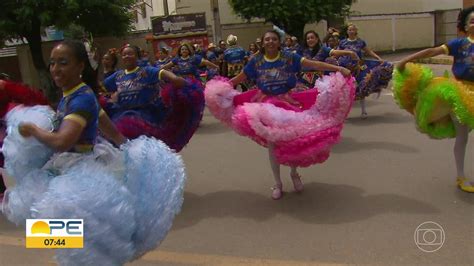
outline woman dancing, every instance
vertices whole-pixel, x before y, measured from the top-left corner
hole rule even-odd
[[[202,58],[202,56],[195,54],[193,49],[190,44],[186,43],[182,43],[179,47],[178,51],[178,55],[173,58],[169,63],[163,65],[163,69],[172,69],[175,74],[181,77],[195,79],[200,80],[199,67],[204,66],[218,70],[219,66],[207,60]]]
[[[120,265],[138,258],[148,251],[154,249],[165,237],[175,216],[180,210],[185,179],[184,171],[181,159],[164,144],[156,139],[143,137],[127,142],[118,149],[97,138],[98,126],[102,129],[100,116],[107,117],[101,110],[93,91],[87,83],[95,81],[88,76],[91,69],[84,45],[76,41],[64,41],[52,50],[50,60],[50,71],[56,85],[61,88],[63,95],[56,114],[47,106],[16,107],[7,114],[8,133],[4,142],[5,168],[8,175],[16,180],[16,185],[7,190],[2,210],[9,220],[18,224],[24,224],[26,219],[84,219],[84,249],[56,249],[56,257],[60,265]]]
[[[325,62],[326,58],[331,57],[337,58],[344,55],[349,56],[355,60],[359,59],[356,53],[352,51],[340,50],[333,49],[322,45],[318,34],[315,31],[311,30],[306,32],[304,36],[305,41],[303,45],[303,49],[299,50],[299,54],[305,58],[309,59],[314,60]],[[299,75],[299,81],[296,88],[308,89],[309,88],[313,88],[316,80],[324,75],[323,71],[313,71],[309,68],[303,68],[302,72]],[[325,74],[328,74],[327,70]]]
[[[209,81],[206,87],[206,102],[213,115],[233,128],[237,133],[249,137],[264,147],[268,147],[270,163],[272,168],[275,184],[271,197],[276,200],[282,197],[282,184],[280,176],[280,163],[291,167],[290,175],[296,191],[301,192],[303,188],[303,184],[297,171],[297,167],[306,167],[313,164],[324,162],[329,156],[330,147],[339,141],[343,122],[349,111],[352,103],[355,89],[351,78],[345,78],[339,73],[335,73],[318,82],[315,89],[297,93],[288,93],[295,87],[297,80],[296,74],[304,67],[322,70],[340,71],[346,76],[350,76],[350,71],[345,68],[303,58],[296,53],[280,52],[280,35],[275,31],[267,31],[263,37],[263,46],[261,52],[252,58],[241,73],[229,81],[225,79],[217,79]],[[234,85],[247,79],[251,79],[256,81],[258,89],[243,93],[233,90]]]
[[[204,107],[204,97],[200,81],[193,79],[187,81],[169,71],[149,66],[145,67],[136,66],[139,55],[139,49],[134,46],[127,46],[122,51],[122,60],[126,69],[118,71],[104,81],[104,85],[108,91],[112,93],[111,99],[102,107],[112,119],[120,132],[128,138],[133,139],[143,135],[155,137],[163,141],[173,149],[180,151],[189,141],[201,121]]]
[[[455,137],[454,152],[454,157],[456,165],[457,185],[462,191],[474,193],[474,183],[467,178],[464,170],[466,149],[469,131],[474,128],[474,66],[472,60],[474,56],[474,5],[461,11],[458,20],[458,30],[467,36],[451,40],[442,46],[426,49],[406,57],[400,61],[394,73],[394,96],[400,107],[408,111],[414,115],[419,130],[433,138],[450,138]],[[433,57],[442,54],[452,55],[454,59],[452,70],[455,78],[439,77],[433,77],[432,71],[428,68],[408,62],[418,59]]]
[[[354,60],[351,58],[344,56],[339,58],[338,63],[340,65],[350,69],[357,82],[356,99],[360,99],[361,109],[361,118],[366,119],[368,115],[366,109],[365,98],[372,93],[380,93],[381,89],[387,86],[392,77],[393,67],[391,63],[383,61],[382,58],[367,46],[366,42],[358,37],[358,28],[353,24],[349,24],[347,30],[348,38],[340,41],[338,50],[350,50],[356,52],[359,58],[362,58],[362,52],[377,59],[379,61],[369,60]]]

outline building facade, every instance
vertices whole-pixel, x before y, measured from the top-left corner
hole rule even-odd
[[[464,7],[472,5],[473,0],[400,0],[396,1],[390,0],[356,0],[351,8],[351,15],[345,21],[355,23],[359,28],[360,36],[368,42],[371,48],[377,51],[394,51],[402,49],[422,48],[440,44],[456,36],[456,21],[459,10]],[[256,19],[248,22],[236,16],[227,0],[175,0],[177,14],[200,12],[205,12],[209,29],[209,33],[214,41],[225,39],[228,34],[233,34],[239,36],[239,44],[244,47],[261,35],[264,31],[272,28],[272,24],[266,24],[261,20]],[[325,20],[318,23],[306,25],[305,30],[313,29],[324,37],[328,24]]]
[[[356,24],[359,29],[359,33],[360,37],[367,41],[370,47],[377,51],[394,51],[402,49],[408,49],[429,47],[442,44],[457,36],[457,31],[456,26],[458,13],[466,3],[466,0],[401,0],[397,1],[381,0],[356,0],[351,9],[351,14],[346,21]]]
[[[377,51],[394,51],[402,49],[419,49],[441,44],[456,36],[456,20],[460,9],[474,5],[474,0],[356,0],[351,9],[352,13],[345,22],[353,22],[358,26],[360,37],[367,41],[369,47]],[[121,38],[94,38],[103,51],[112,47],[118,48],[125,43],[135,44],[148,51],[152,52],[152,45],[145,37],[151,33],[151,16],[157,16],[205,12],[209,39],[215,42],[226,39],[229,34],[238,35],[238,44],[245,48],[252,42],[274,26],[259,19],[246,21],[235,15],[227,0],[142,0],[136,2],[132,10],[135,17],[134,30],[129,36]],[[25,83],[35,86],[39,85],[37,74],[33,66],[30,51],[26,45],[17,46],[18,70],[16,76],[20,76]],[[325,34],[327,26],[335,26],[325,21],[319,23],[306,25],[304,30],[315,30],[322,38]],[[44,58],[47,59],[54,42],[48,42],[43,44]],[[4,54],[0,65],[4,66],[6,61],[16,57],[12,54]]]
[[[137,0],[133,7],[131,11],[133,16],[134,22],[133,24],[135,32],[148,32],[152,30],[151,21],[151,17],[156,16],[162,16],[176,13],[175,0]]]

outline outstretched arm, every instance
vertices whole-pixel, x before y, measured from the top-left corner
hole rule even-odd
[[[230,81],[234,87],[239,84],[245,81],[246,79],[247,81],[247,77],[246,75],[243,71],[241,72],[236,76],[230,80]]]
[[[168,82],[172,83],[172,85],[176,88],[183,88],[186,84],[186,83],[185,79],[182,78],[177,76],[173,73],[167,70],[163,69],[159,71],[159,79]]]
[[[405,67],[406,63],[410,62],[411,61],[419,59],[428,58],[439,55],[443,54],[446,52],[445,47],[444,49],[442,45],[438,47],[431,48],[425,49],[423,50],[408,56],[404,58],[397,64],[397,68],[401,71],[403,71]]]
[[[171,69],[171,67],[175,64],[171,61],[167,63],[163,65],[162,65],[161,69]]]
[[[305,58],[302,62],[302,66],[316,70],[329,71],[338,71],[342,73],[346,77],[351,75],[350,71],[347,69],[343,67],[337,66],[319,61],[311,60]]]
[[[202,65],[206,66],[207,67],[216,68],[214,69],[219,69],[219,66],[213,63],[208,60],[204,59],[202,59],[201,64]]]
[[[117,129],[106,113],[101,109],[99,116],[99,128],[102,133],[105,137],[107,139],[111,141],[117,146],[119,146],[127,141],[127,140]]]
[[[337,57],[344,56],[349,56],[353,59],[356,60],[360,60],[359,56],[354,51],[346,50],[339,50],[333,49],[332,51],[331,49],[330,55],[333,56]]]
[[[375,58],[378,60],[383,61],[383,59],[374,52],[374,51],[367,47],[364,47],[363,50],[366,54]]]

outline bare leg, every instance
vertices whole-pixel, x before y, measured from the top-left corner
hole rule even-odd
[[[366,119],[367,117],[367,113],[366,109],[365,98],[363,98],[360,100],[361,110],[361,117],[362,119]]]
[[[274,200],[281,198],[282,194],[282,184],[280,174],[280,165],[277,161],[274,154],[274,145],[273,143],[269,143],[268,148],[269,155],[269,159],[271,166],[275,182],[275,187],[273,188],[272,197]]]
[[[297,171],[297,167],[293,167],[292,165],[290,175],[293,182],[294,187],[295,191],[299,192],[303,191],[304,187],[302,181],[301,182],[301,177]]]
[[[465,177],[464,166],[466,148],[468,140],[468,134],[469,130],[467,126],[465,125],[460,124],[454,116],[452,118],[456,131],[456,138],[454,148],[454,155],[456,164],[457,176],[460,177]]]
[[[290,171],[291,176],[298,175],[300,174],[297,172],[297,167],[292,166],[291,169],[291,173]]]
[[[454,154],[456,166],[457,175],[458,179],[458,184],[463,187],[462,189],[469,192],[474,192],[473,182],[466,180],[464,168],[465,156],[468,139],[469,130],[468,126],[462,124],[458,121],[454,115],[452,115],[452,120],[455,126],[456,132],[456,138],[454,148]]]

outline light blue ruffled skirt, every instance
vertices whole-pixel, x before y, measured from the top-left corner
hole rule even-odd
[[[61,265],[120,265],[132,260],[157,247],[170,230],[175,215],[179,213],[183,200],[183,193],[186,176],[182,159],[162,142],[153,138],[140,137],[125,144],[118,149],[104,141],[95,145],[93,152],[85,154],[71,153],[61,153],[57,154],[33,138],[22,138],[17,131],[20,122],[32,122],[44,129],[51,130],[54,119],[54,112],[47,106],[23,107],[19,106],[7,114],[7,136],[4,142],[5,167],[7,174],[15,180],[16,185],[7,189],[2,209],[9,220],[17,224],[24,224],[27,218],[46,219],[84,219],[84,249],[56,249],[56,258]]]

